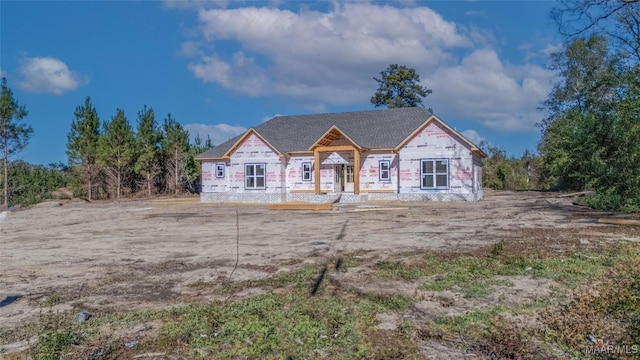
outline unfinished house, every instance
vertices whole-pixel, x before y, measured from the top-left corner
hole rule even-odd
[[[400,108],[396,109],[290,116],[278,116],[196,156],[202,167],[201,202],[261,202],[272,203],[296,201],[311,202],[358,202],[370,200],[411,200],[415,201],[434,200],[443,201],[458,200],[475,201],[482,198],[482,159],[487,156],[474,144],[430,112],[421,108]]]

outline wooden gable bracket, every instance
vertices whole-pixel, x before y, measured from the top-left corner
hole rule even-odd
[[[360,151],[364,149],[336,126],[334,124],[330,129],[325,132],[320,138],[309,147],[308,151],[314,151],[318,147],[329,147],[332,142],[341,136],[345,138],[356,148]]]

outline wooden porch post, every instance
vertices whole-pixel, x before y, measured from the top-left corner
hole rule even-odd
[[[357,195],[360,193],[360,183],[359,179],[360,175],[360,153],[358,149],[355,148],[353,149],[354,153],[354,194]]]
[[[316,147],[316,149],[314,149],[314,176],[315,194],[320,194],[320,158],[319,151]]]

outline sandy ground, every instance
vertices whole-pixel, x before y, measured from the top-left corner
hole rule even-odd
[[[54,294],[63,299],[57,307],[62,309],[76,307],[121,309],[158,308],[214,298],[213,292],[191,285],[198,282],[222,283],[234,266],[238,248],[239,266],[233,275],[233,281],[261,278],[287,269],[293,258],[303,262],[317,262],[333,254],[360,251],[370,257],[380,259],[394,253],[426,249],[450,252],[463,252],[488,247],[500,240],[521,241],[531,238],[547,242],[550,246],[571,243],[626,240],[640,241],[639,229],[596,224],[597,217],[608,216],[572,204],[573,198],[564,198],[552,193],[522,192],[488,192],[483,201],[472,203],[461,202],[387,203],[360,205],[340,205],[334,211],[272,211],[261,205],[236,205],[202,204],[196,198],[147,200],[103,203],[86,203],[81,201],[49,202],[5,213],[0,223],[0,300],[17,299],[0,306],[0,327],[10,328],[37,316],[43,303]],[[236,219],[239,223],[239,244],[236,243]],[[523,288],[544,286],[524,282]]]

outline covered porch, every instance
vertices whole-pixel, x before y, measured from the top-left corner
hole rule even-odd
[[[321,137],[313,144],[309,150],[313,151],[314,159],[314,193],[318,195],[328,191],[330,189],[322,189],[321,183],[323,176],[321,176],[324,170],[325,178],[328,171],[331,171],[333,179],[333,188],[330,192],[339,193],[348,193],[360,195],[360,184],[361,152],[364,150],[349,138],[341,131],[334,126]]]

